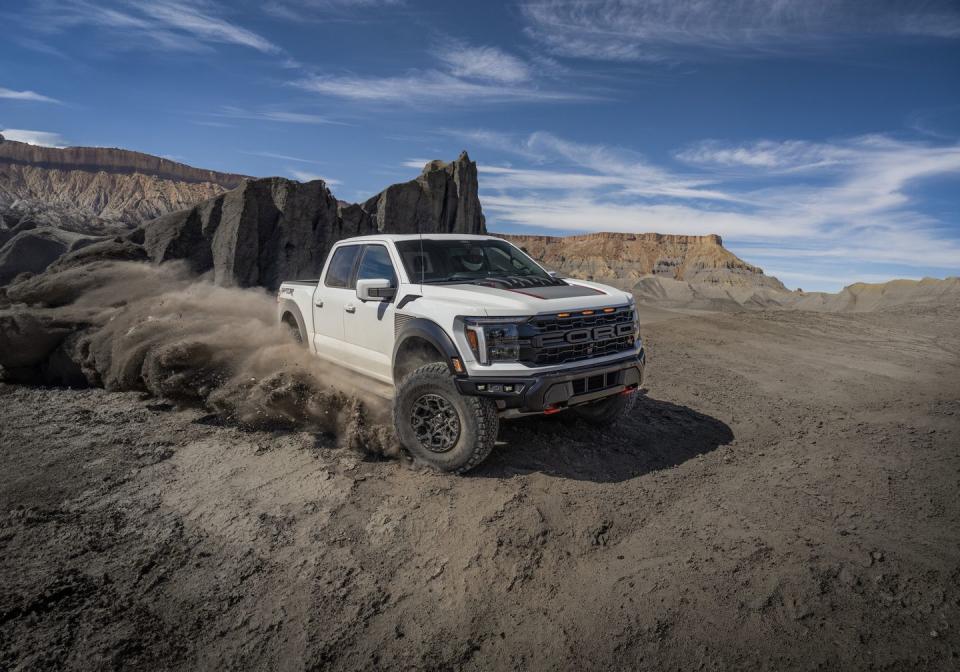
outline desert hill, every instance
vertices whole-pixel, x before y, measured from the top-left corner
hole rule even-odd
[[[918,306],[922,304],[943,304],[960,305],[960,277],[950,277],[943,279],[925,278],[921,280],[897,279],[882,283],[857,283],[847,286],[840,292],[835,294],[818,292],[798,292],[793,294],[789,307],[800,310],[823,312],[840,312],[851,313],[870,312],[906,306]]]
[[[575,277],[593,280],[631,290],[637,282],[649,276],[729,288],[761,288],[776,291],[787,291],[780,281],[763,273],[762,269],[743,261],[724,247],[719,235],[694,236],[647,233],[633,234],[607,232],[563,237],[518,235],[499,235],[519,246],[551,269]]]
[[[777,278],[766,275],[761,269],[742,260],[724,247],[720,235],[693,236],[647,233],[628,234],[605,232],[565,237],[497,234],[521,247],[547,267],[564,275],[600,282],[632,291],[639,301],[667,307],[697,308],[708,310],[739,310],[745,308],[776,308],[792,302],[792,294]]]
[[[245,176],[200,169],[146,154],[120,149],[84,147],[53,148],[6,140],[0,134],[0,285],[22,272],[37,272],[68,251],[77,249],[101,237],[125,234],[145,220],[186,208],[241,184]]]
[[[33,204],[64,212],[132,224],[193,205],[200,200],[239,186],[245,176],[196,168],[159,157],[123,149],[88,147],[53,148],[6,140],[0,134],[0,205],[24,209]]]

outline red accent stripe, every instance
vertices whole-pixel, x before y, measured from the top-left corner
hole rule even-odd
[[[543,296],[524,291],[517,289],[508,289],[505,291],[508,291],[522,294],[536,298],[544,300],[546,298]]]

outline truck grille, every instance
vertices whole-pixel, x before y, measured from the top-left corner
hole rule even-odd
[[[578,312],[569,314],[538,316],[531,319],[526,325],[530,331],[521,336],[526,347],[521,346],[521,361],[532,366],[548,366],[591,359],[628,351],[634,347],[634,310],[629,306],[623,306],[606,313],[599,309],[588,315]]]

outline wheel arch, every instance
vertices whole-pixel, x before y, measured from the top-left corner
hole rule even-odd
[[[289,320],[292,319],[302,335],[303,343],[304,347],[309,347],[308,341],[309,335],[305,322],[299,307],[296,302],[291,299],[281,299],[278,307],[279,323],[282,324],[285,322],[289,324]]]
[[[434,362],[444,362],[451,374],[457,374],[453,367],[452,359],[460,355],[450,336],[436,323],[425,318],[414,318],[405,322],[397,331],[393,350],[392,363],[393,378],[396,385],[407,374],[425,363]]]

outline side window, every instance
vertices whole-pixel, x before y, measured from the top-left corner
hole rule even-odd
[[[325,286],[337,288],[348,288],[352,285],[351,278],[353,269],[357,258],[361,250],[361,245],[352,245],[338,248],[334,254],[327,271],[324,282]]]
[[[387,248],[381,245],[367,245],[357,275],[358,279],[388,279],[391,283],[391,287],[397,287],[397,279]]]

